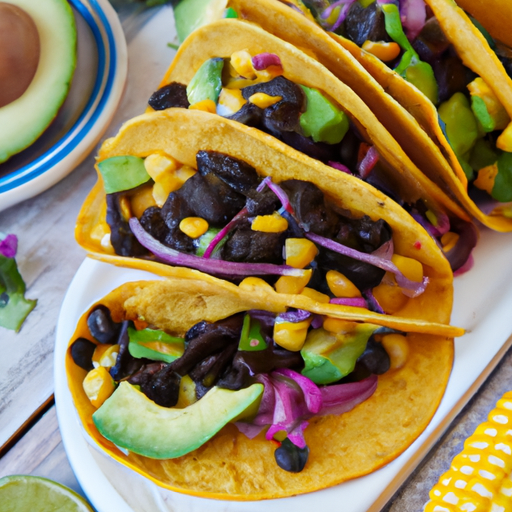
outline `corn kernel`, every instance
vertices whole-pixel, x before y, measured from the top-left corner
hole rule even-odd
[[[269,233],[279,233],[285,231],[288,227],[288,221],[276,212],[271,215],[267,215],[257,216],[253,221],[251,227],[252,230],[257,231]]]
[[[291,322],[276,322],[274,325],[274,330],[273,337],[275,342],[282,347],[291,351],[300,351],[306,340],[308,330],[311,320],[309,319],[304,321],[295,323]]]
[[[409,300],[407,296],[402,293],[402,289],[396,284],[387,284],[382,282],[371,291],[378,303],[387,314],[394,314],[403,308]],[[394,281],[394,277],[388,274],[385,278]]]
[[[496,145],[500,149],[507,152],[512,152],[512,123],[509,123],[507,127],[503,130],[500,136],[498,137]]]
[[[186,181],[197,173],[197,170],[187,165],[184,165],[175,171],[175,175],[176,179],[178,179],[181,184],[184,184]]]
[[[405,336],[398,334],[389,334],[382,337],[382,344],[390,358],[390,369],[398,369],[404,366],[409,354],[409,347],[408,342]]]
[[[337,297],[350,298],[357,298],[362,296],[359,290],[349,279],[339,272],[333,270],[327,271],[326,277],[327,283],[331,292]]]
[[[325,317],[323,324],[323,328],[327,331],[337,334],[348,333],[352,332],[355,329],[356,323],[351,321],[330,317]]]
[[[423,268],[422,264],[418,261],[414,259],[406,257],[396,254],[394,254],[391,259],[391,260],[407,279],[417,282],[421,282],[423,278]]]
[[[197,217],[187,217],[182,220],[179,225],[180,230],[184,233],[191,238],[195,239],[200,237],[207,231],[209,226],[207,220]]]
[[[159,177],[167,173],[172,173],[177,169],[179,165],[178,161],[171,156],[166,154],[158,153],[149,154],[144,161],[144,165],[147,173],[150,175],[153,180],[158,181]]]
[[[395,42],[374,42],[367,40],[362,44],[362,49],[373,55],[379,59],[384,62],[388,62],[396,59],[399,55],[401,50],[399,45]]]
[[[239,287],[246,290],[252,290],[255,288],[260,288],[268,290],[273,290],[272,286],[262,279],[257,277],[246,277],[239,285]]]
[[[109,368],[115,365],[119,351],[119,345],[101,344],[97,345],[92,358],[93,364],[95,363],[99,366],[101,366]]]
[[[209,99],[205,99],[205,100],[200,101],[189,106],[189,109],[194,110],[200,110],[211,113],[216,113],[216,104],[213,100]]]
[[[329,303],[331,298],[327,295],[317,291],[311,288],[305,287],[301,293],[299,294],[306,296],[311,299],[317,302],[322,303]]]
[[[318,250],[313,242],[305,238],[288,238],[285,242],[286,265],[301,269],[305,267],[313,261],[317,254]]]
[[[137,190],[137,192],[130,196],[131,207],[134,217],[140,218],[146,209],[152,206],[155,206],[156,202],[153,195],[153,186],[145,186]]]
[[[490,194],[491,194],[494,187],[495,179],[498,173],[497,163],[493,164],[483,168],[478,171],[478,175],[473,184],[478,188],[485,191]]]
[[[250,54],[247,50],[243,50],[232,53],[230,60],[230,64],[238,74],[248,79],[252,79],[256,78],[256,73],[252,64],[252,58]]]
[[[242,108],[242,106],[246,103],[246,99],[244,98],[240,89],[229,89],[223,88],[219,96],[218,104],[224,106],[232,112],[236,112]]]
[[[444,234],[443,234],[440,241],[441,241],[442,247],[444,252],[447,252],[454,248],[459,238],[459,234],[452,232],[448,232]]]
[[[115,388],[115,384],[107,369],[102,366],[100,366],[88,372],[83,382],[83,388],[92,405],[97,408],[101,406],[107,398],[111,396]]]
[[[130,219],[132,217],[132,213],[130,201],[128,197],[124,195],[120,197],[119,205],[120,203],[120,209],[122,217],[126,220]]]
[[[181,378],[180,383],[178,401],[175,407],[178,408],[184,408],[188,406],[197,401],[196,392],[195,391],[196,386],[194,382],[188,374]]]
[[[282,100],[282,96],[271,96],[264,93],[256,93],[250,96],[249,101],[250,102],[263,109],[268,107]]]
[[[312,269],[306,269],[302,277],[288,276],[281,276],[275,284],[275,289],[278,293],[289,294],[300,294],[308,283],[311,278],[312,273]]]

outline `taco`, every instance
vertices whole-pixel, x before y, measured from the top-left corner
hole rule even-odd
[[[259,129],[279,139],[291,147],[326,164],[364,179],[400,203],[439,239],[452,228],[446,238],[454,239],[454,232],[461,233],[460,242],[452,253],[459,253],[458,261],[465,262],[477,240],[476,233],[463,209],[458,205],[419,169],[356,93],[316,61],[296,48],[256,26],[233,19],[225,19],[196,30],[182,45],[158,89],[149,100],[150,108],[157,110],[175,107],[206,110]],[[430,153],[415,145],[423,155],[423,165],[431,165],[429,158]],[[392,114],[404,109],[391,109]],[[424,142],[432,142],[427,137],[423,137]],[[337,45],[325,35],[332,45]]]
[[[275,288],[287,306],[313,311],[327,303],[336,317],[371,320],[377,324],[397,328],[397,316],[416,320],[412,330],[420,329],[423,321],[449,324],[453,295],[453,277],[449,264],[432,238],[395,202],[358,178],[338,171],[289,149],[283,144],[259,131],[206,112],[176,108],[142,115],[126,123],[117,136],[104,142],[98,156],[99,180],[84,203],[76,225],[76,239],[93,257],[119,265],[144,269],[163,276],[198,277],[217,283],[224,279],[251,286],[255,291]]]
[[[402,453],[426,427],[441,400],[450,372],[453,355],[453,340],[444,336],[391,331],[366,322],[342,321],[303,310],[285,310],[274,291],[260,297],[229,283],[213,283],[191,279],[171,278],[160,281],[143,281],[124,284],[96,303],[81,317],[65,358],[70,390],[84,428],[102,450],[126,466],[166,488],[187,494],[230,500],[256,500],[290,496],[329,487],[376,470]],[[301,336],[301,331],[308,332],[301,349],[289,350],[279,345],[280,340]]]
[[[470,19],[452,0],[426,0],[426,5],[422,2],[400,2],[400,10],[395,2],[350,0],[339,2],[312,0],[305,2],[311,12],[300,2],[280,2],[272,0],[258,0],[250,3],[243,0],[232,0],[229,4],[244,18],[258,23],[264,28],[301,47],[307,46],[330,71],[353,87],[423,172],[472,216],[490,228],[500,231],[511,231],[512,222],[508,204],[512,199],[512,188],[509,183],[512,170],[510,117],[512,113],[512,82],[506,70],[510,68],[510,50],[490,36],[477,21]],[[497,11],[483,3],[467,1],[467,9],[479,17],[484,8],[488,14],[481,20],[499,37],[503,37],[503,28],[498,32],[500,26],[506,24],[507,10],[501,22],[490,22],[489,17]],[[269,11],[288,18],[288,23],[278,27],[277,16],[268,16]],[[380,84],[380,88],[370,79],[364,84],[364,69]],[[319,25],[323,26],[336,45],[329,44]],[[347,52],[365,69],[350,63]],[[314,28],[311,11],[319,24]],[[421,164],[422,154],[430,163]]]

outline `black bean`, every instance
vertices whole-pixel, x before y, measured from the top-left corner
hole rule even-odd
[[[162,87],[153,93],[148,102],[149,105],[155,110],[162,110],[173,107],[184,108],[189,108],[189,103],[186,91],[186,86],[177,82],[173,82]]]
[[[350,8],[344,23],[346,37],[354,42],[361,47],[366,40],[375,41],[390,41],[390,38],[385,28],[385,21],[384,14],[381,7],[378,2],[374,2],[365,8],[358,2],[354,2]]]
[[[300,448],[295,445],[287,438],[282,442],[280,447],[276,449],[275,453],[274,453],[277,465],[282,469],[289,472],[297,473],[303,470],[307,462],[309,454],[309,447]]]
[[[96,345],[92,342],[84,338],[79,338],[74,341],[70,348],[71,356],[73,360],[77,365],[85,370],[89,371],[93,369],[92,358]]]
[[[362,364],[372,374],[381,375],[390,369],[390,360],[389,356],[381,343],[376,342],[372,336],[368,342],[365,350],[362,355],[358,358],[357,363]]]
[[[87,322],[91,335],[100,343],[115,343],[121,328],[121,324],[113,321],[111,317],[110,311],[105,305],[100,305],[91,311],[88,317]]]

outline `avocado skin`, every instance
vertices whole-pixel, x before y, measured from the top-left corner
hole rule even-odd
[[[10,2],[26,11],[34,21],[40,35],[40,61],[35,76],[24,94],[16,100],[0,109],[0,163],[4,162],[30,145],[38,139],[56,116],[68,93],[76,65],[76,57],[77,35],[74,14],[68,2],[64,0],[14,0]]]
[[[263,393],[263,384],[256,383],[247,388],[235,391],[214,387],[200,400],[183,409],[162,407],[157,405],[126,381],[122,381],[114,393],[93,415],[93,421],[100,434],[117,445],[135,453],[154,459],[167,459],[179,457],[198,448],[211,438],[230,421],[244,418],[245,414],[252,414]]]

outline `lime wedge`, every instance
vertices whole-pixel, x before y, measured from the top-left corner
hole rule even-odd
[[[67,487],[45,478],[25,475],[14,475],[5,477],[0,479],[0,512],[93,512],[92,509],[82,497]]]

